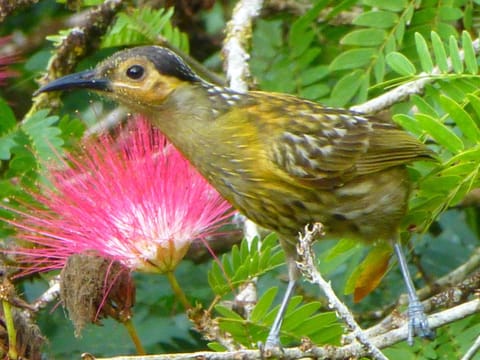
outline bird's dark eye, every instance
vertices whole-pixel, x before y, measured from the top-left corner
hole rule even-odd
[[[127,69],[126,74],[129,78],[136,80],[140,79],[143,76],[144,72],[144,68],[142,66],[138,65],[133,65]]]

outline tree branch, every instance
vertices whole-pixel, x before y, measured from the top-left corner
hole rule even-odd
[[[105,0],[103,3],[95,8],[90,12],[84,25],[80,27],[73,28],[56,50],[55,55],[51,58],[47,68],[47,72],[40,82],[45,83],[59,77],[72,72],[80,59],[81,59],[98,46],[100,37],[104,34],[114,19],[116,14],[124,4],[124,0]],[[26,117],[43,107],[52,106],[52,96],[46,93],[42,93],[34,99],[34,103]]]
[[[240,0],[235,7],[233,11],[232,18],[227,25],[227,33],[223,48],[223,52],[225,59],[225,70],[229,86],[234,90],[240,92],[248,92],[248,87],[247,79],[251,76],[248,66],[248,61],[250,57],[246,50],[252,31],[252,22],[254,18],[258,16],[263,4],[263,0]]]

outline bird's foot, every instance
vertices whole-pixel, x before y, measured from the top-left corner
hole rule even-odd
[[[407,340],[409,345],[412,346],[414,342],[414,337],[418,335],[422,338],[434,339],[435,335],[435,332],[431,330],[429,326],[427,317],[424,311],[424,307],[419,300],[415,300],[409,303],[408,310],[408,338]]]
[[[261,341],[258,345],[259,351],[260,349],[261,357],[262,359],[267,358],[277,355],[277,356],[283,354],[283,349],[278,333],[277,335],[273,334],[269,334],[265,343],[265,344],[261,343]]]
[[[264,348],[267,349],[282,349],[282,347],[279,336],[277,335],[269,334],[269,336],[267,338]]]

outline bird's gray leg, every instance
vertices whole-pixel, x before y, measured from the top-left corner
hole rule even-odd
[[[401,270],[406,286],[409,300],[408,311],[408,336],[407,340],[409,345],[413,345],[414,340],[414,336],[418,335],[423,338],[433,339],[435,335],[429,326],[427,317],[424,311],[424,308],[417,295],[408,267],[405,256],[403,252],[402,247],[399,241],[396,241],[394,245],[395,252],[398,259]]]
[[[285,251],[288,269],[288,275],[289,279],[286,291],[282,300],[280,307],[273,324],[268,335],[265,346],[265,349],[281,348],[280,335],[280,331],[284,316],[290,300],[294,292],[296,284],[299,274],[298,270],[296,266],[296,251],[294,252],[291,251],[291,245],[289,244],[282,243]]]
[[[296,283],[296,280],[289,280],[287,288],[280,307],[273,324],[271,328],[266,341],[266,346],[265,344],[266,349],[273,348],[277,348],[281,347],[280,338],[279,339],[280,331],[281,327],[287,306],[294,291]]]

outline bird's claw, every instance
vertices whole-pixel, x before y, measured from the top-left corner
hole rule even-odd
[[[410,302],[408,309],[408,322],[409,320],[408,329],[408,338],[407,340],[409,345],[412,346],[414,342],[414,337],[418,335],[422,338],[433,339],[435,336],[435,332],[431,330],[430,326],[429,326],[427,317],[424,311],[424,308],[420,301],[416,300],[417,301]]]

